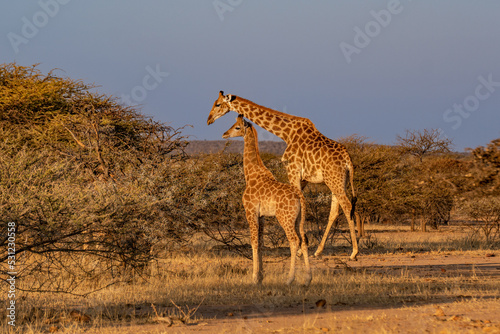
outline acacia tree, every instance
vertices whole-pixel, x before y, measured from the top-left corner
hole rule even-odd
[[[473,221],[467,226],[476,234],[481,231],[487,244],[497,246],[500,242],[500,196],[485,196],[479,198],[464,200],[461,204],[460,210],[468,216]]]
[[[460,210],[465,216],[471,220],[468,226],[471,231],[471,236],[473,237],[482,235],[490,246],[497,246],[500,242],[500,138],[491,141],[486,147],[480,146],[471,151],[473,158],[472,163],[474,167],[466,174],[468,181],[460,200]]]
[[[421,223],[421,229],[425,231],[426,225],[430,223],[435,227],[441,223],[447,223],[450,218],[450,213],[453,206],[453,184],[444,176],[446,171],[442,169],[442,156],[428,158],[426,164],[422,164],[424,156],[429,155],[442,154],[451,152],[452,142],[450,139],[442,137],[441,131],[437,129],[424,129],[423,131],[417,130],[406,130],[404,136],[397,135],[396,139],[398,151],[402,154],[408,154],[418,158],[419,164],[414,164],[410,161],[411,167],[411,172],[407,175],[405,183],[409,188],[411,194],[408,198],[408,207],[412,212],[412,225],[416,216],[420,217]]]
[[[2,64],[0,68],[0,233],[0,269],[1,279],[9,271],[6,265],[7,253],[7,224],[12,221],[16,228],[16,255],[24,260],[18,262],[18,277],[31,278],[31,285],[22,288],[40,291],[70,291],[78,286],[82,280],[130,270],[140,272],[156,254],[160,241],[163,245],[189,237],[189,232],[169,206],[168,191],[179,178],[167,179],[166,175],[178,175],[179,170],[176,166],[181,160],[186,142],[180,130],[146,117],[134,108],[124,107],[112,98],[95,92],[95,87],[75,80],[55,76],[54,72],[44,75],[35,67],[25,67],[14,64]]]
[[[404,137],[397,134],[396,141],[398,146],[403,154],[410,154],[415,156],[422,162],[424,155],[435,153],[449,153],[453,142],[450,139],[442,137],[442,132],[438,129],[424,129],[423,131],[417,130],[406,130]]]
[[[471,151],[476,165],[476,170],[474,171],[475,183],[474,185],[482,192],[488,195],[500,195],[500,138],[493,140],[485,147],[481,146]]]
[[[354,167],[354,177],[356,191],[358,198],[356,207],[356,211],[359,217],[359,223],[370,220],[377,221],[382,217],[390,216],[395,209],[399,204],[398,195],[394,183],[398,176],[399,155],[392,147],[383,145],[377,145],[368,141],[367,138],[358,136],[351,136],[340,140],[347,148],[352,159]]]
[[[35,67],[25,67],[14,64],[5,64],[0,66],[0,133],[15,151],[24,147],[31,149],[49,148],[63,157],[71,157],[83,163],[82,165],[96,175],[107,177],[111,174],[123,172],[123,167],[131,162],[137,164],[141,159],[182,153],[187,143],[181,133],[182,128],[176,129],[147,117],[134,108],[121,106],[115,99],[95,92],[95,86],[85,84],[78,80],[56,77],[52,71],[45,75]],[[124,151],[131,153],[123,156]]]

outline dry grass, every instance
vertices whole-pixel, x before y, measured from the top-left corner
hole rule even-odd
[[[204,320],[197,310],[220,306],[241,307],[245,305],[251,305],[266,309],[277,309],[314,303],[317,299],[325,299],[328,305],[343,307],[365,307],[372,308],[402,305],[429,304],[445,301],[455,301],[461,298],[480,300],[500,298],[500,283],[498,279],[483,279],[480,273],[431,276],[419,275],[406,266],[375,271],[368,267],[355,267],[352,262],[345,262],[349,249],[347,244],[327,249],[325,258],[313,259],[313,281],[307,288],[300,285],[303,272],[300,264],[296,283],[289,287],[284,284],[289,263],[288,252],[283,249],[267,249],[264,255],[264,279],[262,287],[253,285],[251,279],[251,261],[229,253],[206,251],[207,245],[200,238],[199,245],[183,252],[179,252],[159,261],[151,278],[135,277],[130,284],[115,285],[84,297],[48,293],[30,294],[17,292],[17,324],[28,333],[45,332],[57,326],[58,332],[72,333],[118,327],[133,324],[143,325],[161,322],[188,323]],[[485,253],[480,250],[468,250],[459,247],[465,232],[455,227],[428,233],[410,232],[401,227],[369,226],[373,245],[362,250],[361,261],[374,260],[383,256],[403,256],[410,257],[414,254],[429,254],[435,256]],[[6,317],[2,314],[1,329],[5,331],[9,329],[5,322]],[[331,257],[332,251],[342,256]],[[85,291],[90,286],[82,286],[80,290]]]

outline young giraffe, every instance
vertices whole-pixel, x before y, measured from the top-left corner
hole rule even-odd
[[[251,242],[253,253],[253,281],[259,285],[263,279],[262,268],[262,258],[261,249],[263,242],[262,237],[263,231],[262,222],[258,222],[260,216],[275,216],[285,232],[290,245],[291,255],[291,264],[287,284],[289,285],[294,281],[296,256],[300,245],[303,256],[307,273],[305,285],[309,285],[312,278],[308,257],[307,241],[304,230],[305,214],[305,200],[301,192],[290,185],[276,181],[273,175],[264,165],[259,154],[257,133],[253,126],[240,115],[236,119],[236,123],[221,136],[225,139],[233,137],[244,137],[244,155],[243,159],[246,187],[242,198],[247,220],[249,224],[251,236]],[[297,234],[298,229],[300,233],[300,240]]]
[[[353,249],[350,259],[355,260],[358,253],[358,248],[354,223],[354,214],[356,199],[353,183],[353,165],[346,149],[343,145],[326,137],[318,131],[309,119],[290,115],[258,105],[250,101],[234,95],[225,95],[221,91],[210,112],[207,122],[208,126],[218,118],[233,110],[284,140],[288,144],[281,161],[287,161],[287,171],[290,183],[298,189],[303,189],[307,182],[316,183],[325,183],[332,192],[331,208],[327,226],[321,242],[314,255],[319,256],[323,250],[329,232],[339,213],[339,205],[346,215],[349,225]],[[348,174],[352,190],[352,202],[348,200],[347,191]]]

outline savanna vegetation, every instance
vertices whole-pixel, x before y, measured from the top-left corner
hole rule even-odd
[[[4,286],[8,286],[8,222],[15,222],[15,248],[18,295],[28,300],[18,314],[18,324],[27,324],[50,315],[41,311],[40,302],[46,294],[93,298],[108,303],[98,312],[96,327],[103,318],[119,321],[125,316],[114,308],[113,296],[121,291],[120,303],[160,303],[156,291],[190,283],[170,296],[171,302],[220,304],[236,294],[244,294],[246,302],[258,300],[264,304],[270,298],[287,300],[320,289],[326,290],[327,281],[321,279],[306,292],[278,291],[278,295],[264,296],[260,290],[243,293],[241,285],[247,286],[251,255],[241,198],[244,182],[241,154],[222,151],[212,154],[185,154],[190,139],[183,135],[183,130],[142,115],[138,109],[120,105],[117,99],[99,93],[95,86],[58,75],[57,70],[44,74],[36,66],[26,67],[15,64],[2,64],[0,68],[0,275]],[[357,220],[368,226],[397,226],[410,233],[431,231],[453,223],[461,228],[455,243],[447,248],[445,239],[438,247],[457,250],[498,249],[500,242],[500,138],[464,153],[453,152],[452,142],[433,129],[421,131],[409,131],[397,137],[394,146],[380,145],[360,136],[338,139],[348,148],[355,166],[355,184],[357,195]],[[307,230],[311,247],[315,247],[321,238],[330,209],[330,195],[325,185],[308,185],[304,191],[307,201]],[[361,256],[377,249],[393,251],[404,247],[404,242],[393,244],[364,229],[361,245]],[[269,253],[283,255],[282,246],[286,247],[286,237],[278,225],[267,219],[265,243]],[[330,247],[341,253],[348,249],[350,241],[341,217],[332,234]],[[279,181],[287,182],[286,172],[279,156],[262,153],[263,161]],[[357,291],[359,277],[339,277],[335,284],[340,295],[345,284],[348,291]],[[408,285],[402,298],[421,293],[425,282]],[[230,278],[215,296],[210,291],[212,282],[221,278]],[[391,284],[368,275],[365,286]],[[281,278],[271,270],[270,284],[278,289]],[[375,301],[386,295],[381,287],[379,292],[367,295]],[[188,319],[192,309],[176,309]],[[49,323],[40,322],[38,326],[45,328]],[[347,295],[342,303],[350,302]],[[416,248],[428,247],[420,243]]]

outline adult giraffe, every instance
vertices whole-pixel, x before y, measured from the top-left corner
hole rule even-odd
[[[287,162],[286,166],[290,184],[301,190],[308,183],[324,183],[328,186],[332,193],[331,209],[326,230],[314,256],[318,256],[322,253],[329,232],[335,220],[339,214],[339,205],[345,213],[349,225],[353,248],[350,258],[355,261],[358,253],[358,248],[354,223],[354,214],[356,199],[353,183],[353,166],[349,154],[343,145],[328,138],[319,132],[309,119],[291,115],[258,105],[250,101],[234,95],[225,95],[221,90],[219,96],[214,103],[207,120],[208,125],[212,124],[215,120],[232,110],[286,141],[287,147],[282,157],[282,161]],[[352,190],[352,202],[347,198],[347,188],[348,174]]]

